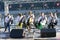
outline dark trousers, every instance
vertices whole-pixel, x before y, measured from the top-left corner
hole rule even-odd
[[[49,22],[48,28],[54,28],[54,23],[52,21],[50,24]]]
[[[10,31],[10,27],[9,23],[5,23],[5,32],[7,29],[8,28],[9,33]]]
[[[54,28],[55,25],[57,25],[57,22],[53,23],[55,22],[51,22],[50,24],[49,22],[48,28]]]

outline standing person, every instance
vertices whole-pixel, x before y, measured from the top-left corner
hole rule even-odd
[[[19,23],[20,28],[24,28],[23,27],[24,18],[25,16],[21,14],[20,16]]]
[[[40,19],[39,18],[39,23],[42,23],[40,24],[45,25],[47,20],[47,18],[45,14],[43,13],[42,12]]]
[[[35,16],[32,12],[31,10],[29,14],[30,16],[30,22],[29,20],[30,24],[34,24],[35,18]]]
[[[41,26],[44,26],[46,24],[47,18],[44,14],[43,12],[41,15],[40,13],[40,17],[38,19],[38,29],[42,29],[43,27]]]
[[[31,10],[29,13],[29,15],[27,19],[27,25],[29,33],[31,29],[31,24],[34,24],[35,17],[34,14],[33,15]]]
[[[16,18],[15,17],[17,27],[15,28],[19,28],[19,23],[21,14],[19,12]]]
[[[7,29],[7,27],[10,34],[10,24],[11,18],[10,14],[7,14],[5,17],[5,29],[4,33]]]
[[[16,18],[16,23],[18,26],[19,23],[21,14],[19,13],[17,17]]]
[[[48,23],[48,28],[54,28],[54,16],[52,12],[51,12],[49,17],[48,19],[49,25]]]

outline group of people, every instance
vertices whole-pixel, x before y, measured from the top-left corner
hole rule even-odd
[[[56,26],[58,21],[57,20],[57,15],[58,14],[54,13],[54,16],[52,12],[48,15],[43,14],[45,13],[40,13],[38,19],[37,17],[37,22],[36,20],[36,16],[32,13],[34,12],[30,11],[28,17],[26,17],[26,15],[21,14],[23,13],[18,14],[17,18],[16,16],[17,25],[21,27],[19,28],[23,28],[24,27],[28,29],[29,32],[31,28],[31,25],[34,25],[37,29],[37,26],[40,25],[38,28],[42,28],[40,27],[44,28],[42,27],[47,24],[48,26],[48,28],[54,28],[55,24]],[[14,19],[12,15],[8,14],[5,16],[5,32],[8,27],[8,31],[10,32],[10,24],[14,23],[13,22],[13,18]],[[38,15],[37,14],[37,16],[38,16]],[[37,25],[36,26],[36,24],[37,24]]]

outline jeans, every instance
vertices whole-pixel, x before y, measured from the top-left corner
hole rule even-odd
[[[5,32],[7,29],[8,28],[9,33],[10,31],[10,24],[9,23],[5,23]]]

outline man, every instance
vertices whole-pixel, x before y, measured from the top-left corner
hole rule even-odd
[[[7,27],[10,34],[10,26],[11,18],[10,14],[7,14],[5,17],[5,29],[4,33],[7,29]]]

